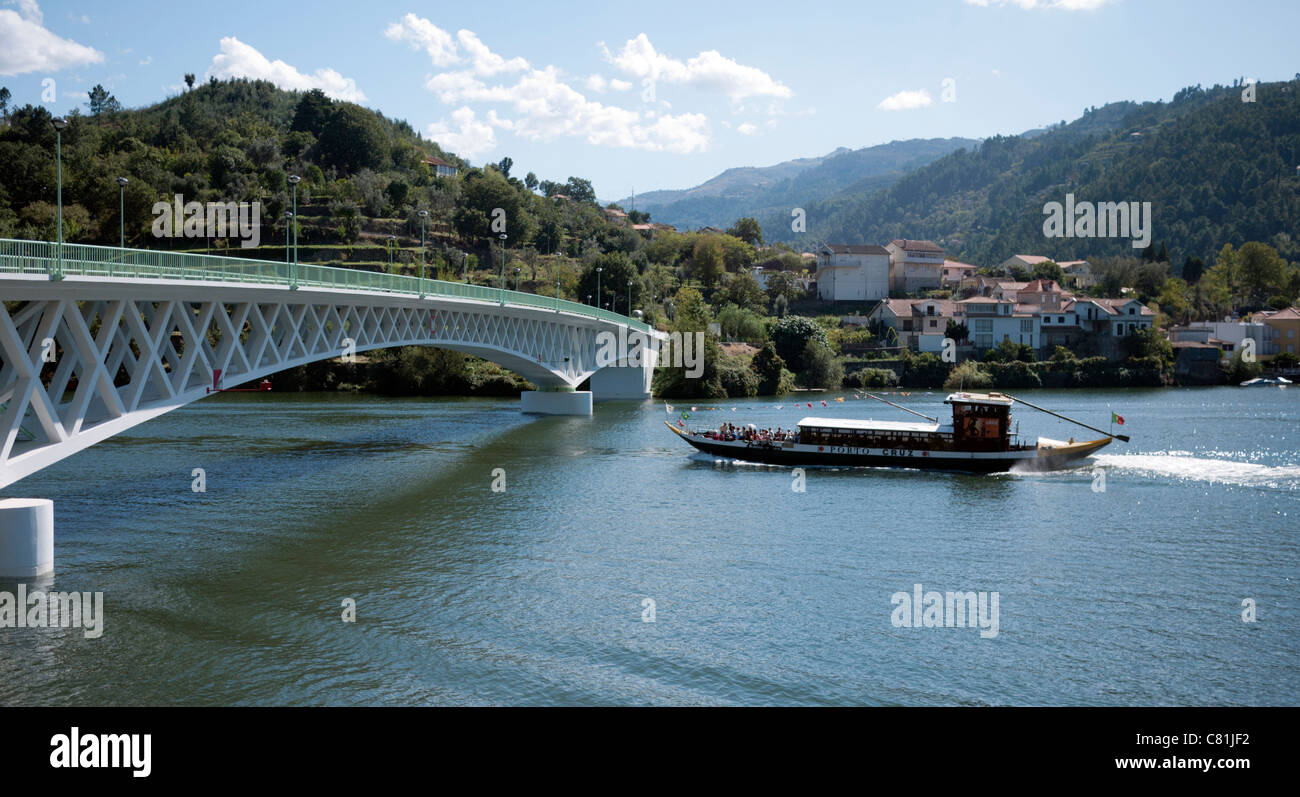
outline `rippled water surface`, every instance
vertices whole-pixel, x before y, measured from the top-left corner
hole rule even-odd
[[[88,640],[76,629],[0,629],[0,704],[1300,704],[1300,555],[1300,390],[1215,388],[1156,391],[1037,391],[1026,398],[1104,427],[1112,409],[1125,416],[1132,444],[1115,443],[1081,467],[1058,473],[975,476],[880,470],[809,470],[801,494],[789,469],[719,462],[692,452],[665,428],[663,403],[601,404],[592,418],[525,418],[514,400],[398,400],[367,396],[227,395],[186,407],[87,450],[6,490],[4,496],[53,498],[56,512],[56,589],[104,592],[105,634]],[[998,592],[999,634],[987,639],[971,628],[894,628],[892,595],[919,583],[927,590]],[[690,423],[746,421],[789,427],[804,414],[907,419],[901,412],[848,397],[803,412],[768,399],[697,406]],[[1061,438],[1094,436],[1023,407],[1016,410],[1022,433]],[[943,411],[939,392],[891,396],[930,414]],[[1243,599],[1255,601],[1258,623],[1242,622]],[[341,622],[345,598],[356,600],[356,623]],[[195,467],[206,472],[207,492],[190,490]]]

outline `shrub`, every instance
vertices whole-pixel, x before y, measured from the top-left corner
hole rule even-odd
[[[823,340],[811,339],[806,345],[803,355],[804,368],[803,373],[806,387],[828,388],[839,388],[843,383],[843,366]]]
[[[950,372],[943,385],[944,389],[985,389],[993,386],[993,381],[988,371],[978,363],[972,360],[968,360],[961,363]]]

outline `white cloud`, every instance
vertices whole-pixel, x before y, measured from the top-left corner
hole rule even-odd
[[[43,26],[43,15],[36,0],[8,0],[7,5],[17,6],[18,10],[0,9],[0,76],[13,76],[31,72],[51,72],[70,67],[104,62],[104,55],[95,49],[55,35]]]
[[[138,62],[140,66],[146,66],[152,64],[152,56],[147,56]]]
[[[336,99],[358,102],[366,100],[365,95],[351,78],[346,78],[333,69],[322,68],[311,74],[304,74],[282,60],[271,61],[254,48],[233,37],[223,37],[220,42],[221,52],[215,56],[204,77],[229,78],[234,77],[268,80],[283,89],[301,91],[318,88],[328,95]]]
[[[453,152],[462,157],[474,157],[491,150],[497,145],[491,118],[487,121],[478,120],[475,111],[466,105],[452,112],[450,123],[445,120],[428,125],[424,134],[437,143],[445,151]]]
[[[890,111],[916,109],[932,105],[932,97],[926,89],[914,91],[901,91],[886,98],[877,105],[878,109]]]
[[[473,32],[463,29],[457,32],[457,39],[471,61],[474,73],[483,76],[490,76],[505,72],[516,72],[525,70],[530,66],[525,59],[518,57],[507,60],[492,52]]]
[[[496,147],[496,130],[508,130],[525,139],[544,141],[562,137],[580,137],[593,145],[685,153],[706,150],[710,139],[708,120],[703,114],[692,113],[652,115],[591,100],[564,80],[556,67],[532,68],[524,58],[505,58],[491,52],[472,31],[459,31],[454,42],[431,22],[408,14],[401,22],[390,25],[386,35],[393,40],[409,40],[421,47],[427,42],[441,42],[430,54],[437,53],[435,64],[460,66],[428,76],[425,86],[443,103],[460,106],[450,117],[429,126],[429,135],[448,149],[470,157]],[[587,91],[599,93],[632,89],[632,82],[592,74],[581,83]],[[483,115],[467,103],[489,103],[503,106],[500,115],[494,108]],[[485,78],[512,72],[520,73],[506,82],[489,84]]]
[[[657,51],[646,34],[641,33],[626,42],[618,54],[611,54],[602,43],[601,47],[607,60],[625,73],[642,80],[681,84],[724,95],[734,101],[750,97],[770,97],[784,99],[793,96],[792,90],[758,68],[744,65],[723,56],[715,50],[704,51],[684,62]]]
[[[407,13],[400,22],[391,23],[385,32],[387,38],[397,41],[409,41],[413,47],[425,50],[435,66],[444,67],[454,64],[459,61],[453,36],[426,19],[421,18],[412,13]]]
[[[737,132],[747,136],[755,135],[759,129],[755,124],[749,122],[745,122],[736,127]]]
[[[1027,10],[1039,8],[1053,8],[1071,11],[1090,11],[1095,10],[1114,1],[1112,0],[964,0],[968,4],[983,7],[997,6],[1002,7],[1012,5]]]
[[[385,30],[385,36],[395,41],[409,41],[414,48],[422,49],[429,55],[434,66],[447,67],[468,62],[470,72],[476,75],[486,77],[509,72],[520,72],[529,68],[529,62],[521,57],[506,59],[492,51],[474,32],[464,29],[458,31],[455,37],[427,19],[408,13],[398,22],[391,23]]]

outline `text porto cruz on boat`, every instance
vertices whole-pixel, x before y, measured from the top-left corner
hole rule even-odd
[[[795,430],[759,429],[753,424],[741,427],[726,423],[717,429],[697,430],[667,426],[696,449],[716,456],[777,465],[895,467],[993,473],[1015,469],[1052,470],[1094,453],[1116,438],[1128,442],[1128,436],[1111,434],[1003,393],[975,393],[959,392],[948,395],[944,402],[952,407],[951,424],[868,394],[872,398],[926,419],[925,423],[808,417],[799,421]],[[1055,440],[1041,437],[1029,441],[1011,430],[1011,407],[1016,401],[1106,436],[1083,442]]]

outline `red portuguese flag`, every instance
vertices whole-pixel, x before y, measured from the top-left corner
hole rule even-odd
[[[1113,412],[1112,413],[1112,423],[1123,426],[1125,423],[1125,419],[1121,416]]]

